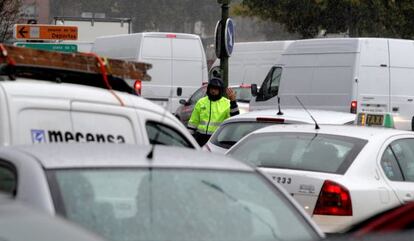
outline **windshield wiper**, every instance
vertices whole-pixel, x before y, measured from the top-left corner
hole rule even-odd
[[[228,193],[219,186],[218,185],[211,182],[205,180],[201,180],[201,183],[221,193],[228,198],[234,202],[242,206],[244,211],[245,210],[248,213],[253,217],[254,217],[261,222],[270,229],[270,230],[272,234],[275,239],[279,240],[279,238],[276,233],[272,226],[265,220],[260,216],[252,211],[248,206],[241,202],[235,197]]]

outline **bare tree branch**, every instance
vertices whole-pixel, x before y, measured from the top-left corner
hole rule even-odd
[[[0,42],[3,42],[7,40],[12,37],[12,25],[15,24],[19,16],[21,5],[22,7],[22,0],[0,0]]]

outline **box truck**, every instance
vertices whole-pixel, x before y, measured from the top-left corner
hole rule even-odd
[[[152,79],[148,82],[141,82],[139,93],[144,97],[160,104],[173,113],[179,105],[179,100],[188,98],[196,90],[201,87],[203,82],[208,82],[207,64],[204,49],[200,37],[192,34],[174,33],[150,32],[99,37],[96,39],[92,48],[92,52],[108,57],[150,63],[153,67],[148,72]]]
[[[259,109],[276,108],[279,96],[281,104],[284,108],[301,107],[296,98],[297,97],[309,108],[343,111],[356,113],[357,111],[383,113],[393,113],[395,128],[411,130],[414,116],[414,82],[411,78],[414,74],[414,41],[410,40],[378,38],[335,38],[333,39],[320,39],[298,40],[291,44],[282,55],[277,65],[273,66],[262,84],[257,96],[250,103],[250,109]],[[255,92],[255,85],[251,90]]]
[[[62,41],[62,43],[69,44],[77,44],[77,52],[90,52],[92,48],[94,42],[97,37],[109,35],[130,34],[132,31],[132,19],[128,18],[101,18],[90,16],[92,17],[67,17],[59,16],[54,18],[54,24],[57,25],[78,26],[78,39],[75,41]]]

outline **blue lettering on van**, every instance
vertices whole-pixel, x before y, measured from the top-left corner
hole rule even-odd
[[[46,142],[50,143],[71,142],[86,142],[109,143],[125,143],[125,137],[121,135],[116,135],[97,133],[96,134],[92,133],[86,133],[65,131],[49,130],[35,130],[31,130],[32,138],[32,143],[46,143]]]
[[[42,143],[46,142],[46,140],[45,131],[43,130],[32,129],[31,132],[32,142],[35,143]]]

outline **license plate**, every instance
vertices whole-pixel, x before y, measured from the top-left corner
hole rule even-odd
[[[370,126],[373,125],[378,126],[382,126],[383,124],[384,117],[383,115],[367,114],[366,121],[366,125]]]

